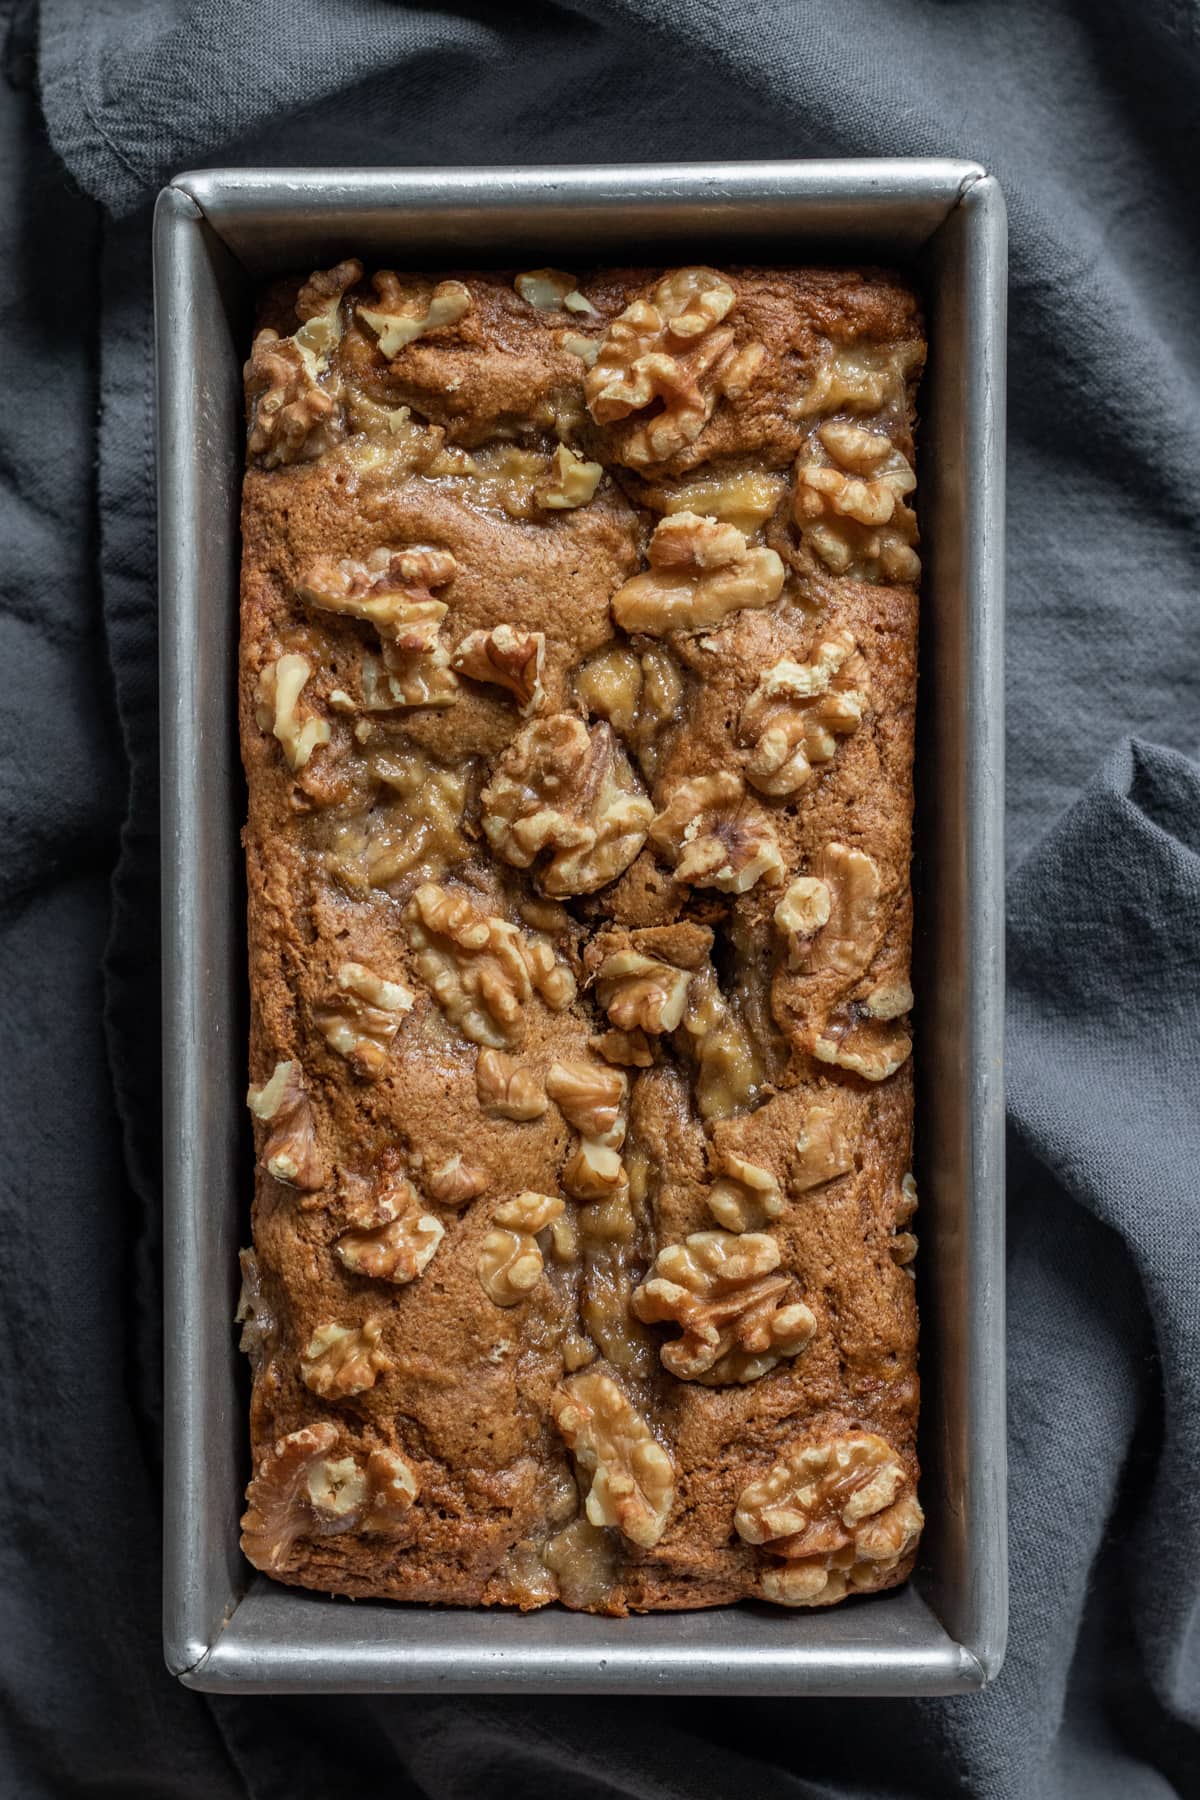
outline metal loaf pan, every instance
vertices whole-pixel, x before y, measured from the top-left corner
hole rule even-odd
[[[434,170],[218,170],[182,175],[160,194],[155,225],[159,432],[164,965],[166,1345],[165,1644],[168,1666],[189,1687],[218,1691],[577,1691],[772,1694],[923,1694],[977,1689],[999,1668],[1006,1625],[1002,1021],[1002,632],[1006,230],[1002,194],[979,166],[940,160]],[[932,346],[918,439],[924,580],[918,751],[916,968],[924,1499],[929,1520],[918,1573],[902,1591],[813,1613],[742,1607],[612,1620],[549,1609],[528,1615],[335,1600],[286,1588],[254,1574],[239,1554],[237,1525],[248,1458],[244,1382],[231,1324],[251,1179],[246,1135],[241,780],[235,732],[238,510],[243,448],[240,384],[256,284],[281,271],[305,271],[348,254],[409,266],[753,259],[783,263],[870,257],[913,269],[926,297]]]

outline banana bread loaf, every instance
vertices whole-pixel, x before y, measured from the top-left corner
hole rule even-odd
[[[738,267],[417,276],[345,263],[266,293],[248,366],[240,714],[246,776],[255,1201],[239,1319],[254,1371],[245,1554],[276,1579],[339,1594],[625,1613],[761,1599],[805,1607],[895,1585],[911,1572],[919,1533],[910,1048],[910,838],[918,563],[912,430],[924,335],[915,294],[886,272]]]

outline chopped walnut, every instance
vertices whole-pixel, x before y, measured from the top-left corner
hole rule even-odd
[[[256,719],[261,729],[270,731],[280,744],[290,769],[295,773],[307,764],[315,748],[329,743],[331,732],[329,722],[310,712],[301,717],[299,698],[312,673],[311,665],[302,655],[285,654],[263,666],[256,687]]]
[[[542,680],[546,636],[540,632],[519,632],[510,625],[502,624],[489,630],[475,630],[460,642],[451,659],[454,670],[475,680],[504,687],[515,697],[521,718],[526,718],[541,711],[546,700]]]
[[[238,1253],[242,1280],[235,1320],[241,1327],[239,1349],[250,1359],[253,1370],[258,1373],[264,1364],[269,1347],[273,1342],[277,1327],[277,1321],[263,1293],[260,1269],[253,1249],[243,1249]]]
[[[270,328],[257,333],[244,374],[249,416],[248,453],[268,469],[319,456],[339,443],[346,433],[338,384],[331,379],[332,360],[342,335],[342,302],[345,292],[362,277],[362,266],[356,261],[345,261],[332,270],[314,275],[300,290],[295,309],[302,322],[293,336],[282,338]]]
[[[562,1185],[573,1198],[582,1202],[604,1201],[621,1194],[627,1185],[626,1171],[618,1149],[584,1136],[562,1170]]]
[[[592,500],[603,474],[603,468],[600,463],[583,459],[565,445],[560,444],[554,454],[550,473],[535,487],[535,498],[537,505],[547,510],[571,510],[586,504]]]
[[[464,284],[456,280],[443,280],[430,290],[427,283],[407,285],[392,271],[381,271],[371,278],[380,302],[377,307],[356,306],[356,317],[377,337],[380,353],[391,361],[412,342],[430,332],[456,323],[472,309],[472,297]]]
[[[848,411],[863,414],[900,410],[904,402],[908,375],[922,361],[923,347],[918,339],[895,343],[878,343],[863,340],[839,349],[827,342],[814,381],[802,399],[799,410],[804,414]]]
[[[866,666],[849,631],[840,630],[819,642],[807,663],[784,659],[765,671],[742,710],[739,727],[742,742],[753,746],[746,765],[746,777],[755,788],[773,798],[792,794],[812,778],[813,766],[829,761],[835,753],[837,737],[851,734],[857,728],[868,701]]]
[[[483,1192],[487,1185],[487,1178],[484,1172],[466,1161],[461,1153],[455,1153],[425,1177],[423,1185],[431,1200],[436,1204],[445,1208],[458,1209]]]
[[[400,549],[376,548],[364,560],[323,558],[311,564],[298,584],[297,592],[306,603],[318,609],[363,620],[374,626],[393,654],[389,671],[401,685],[412,673],[404,659],[436,658],[440,625],[448,610],[447,602],[435,598],[434,590],[448,585],[459,565],[451,552],[427,546],[412,546]],[[396,696],[394,705],[424,704]],[[445,675],[444,663],[437,665]]]
[[[806,1348],[817,1326],[810,1309],[796,1298],[793,1278],[779,1271],[780,1251],[769,1235],[718,1230],[694,1234],[661,1250],[646,1281],[633,1293],[634,1314],[645,1323],[675,1322],[683,1336],[663,1344],[660,1354],[664,1366],[681,1380],[698,1380],[708,1385],[750,1382]]]
[[[916,1236],[905,1228],[911,1221],[918,1207],[918,1196],[916,1183],[912,1172],[907,1172],[902,1179],[893,1221],[893,1231],[889,1247],[893,1261],[911,1274],[911,1266],[917,1254],[918,1244]]]
[[[733,330],[721,323],[737,302],[734,288],[713,270],[696,267],[677,270],[659,280],[648,299],[639,297],[607,325],[595,363],[585,379],[584,390],[591,416],[602,425],[625,419],[658,403],[662,404],[618,444],[618,459],[635,467],[663,461],[696,440],[712,415],[721,392],[741,393],[763,358],[762,346],[752,345],[735,352]]]
[[[747,799],[741,776],[730,769],[681,782],[671,793],[665,808],[652,819],[648,835],[655,848],[674,860],[676,880],[687,885],[714,887],[731,894],[743,894],[761,880],[769,887],[780,880],[785,869],[773,827],[760,808]]]
[[[673,1031],[682,1021],[691,973],[659,958],[628,949],[615,952],[604,959],[597,972],[596,981],[597,998],[614,1025],[623,1032],[640,1031],[656,1035]]]
[[[444,1236],[443,1224],[434,1215],[412,1211],[374,1230],[346,1232],[338,1239],[335,1248],[339,1261],[352,1273],[401,1285],[414,1281],[429,1264]]]
[[[809,1192],[851,1170],[854,1165],[853,1153],[839,1128],[836,1115],[829,1107],[813,1106],[807,1112],[804,1126],[796,1142],[796,1157],[789,1173],[788,1182],[789,1191],[797,1195]]]
[[[623,1138],[622,1110],[628,1094],[628,1080],[617,1071],[591,1062],[554,1062],[546,1078],[546,1089],[549,1096],[559,1107],[569,1125],[583,1135],[608,1141],[619,1127]]]
[[[345,962],[337,969],[336,990],[313,1010],[314,1021],[329,1047],[347,1060],[356,1073],[369,1080],[377,1079],[387,1065],[389,1047],[399,1028],[402,1015],[412,1009],[414,996],[405,985],[383,979],[361,963]]]
[[[656,527],[646,553],[649,567],[623,584],[611,599],[613,617],[623,630],[661,636],[672,631],[697,632],[717,629],[732,611],[768,607],[778,599],[784,582],[784,565],[774,549],[750,545],[737,527],[689,512],[679,512],[662,520]]]
[[[391,1364],[379,1346],[382,1333],[382,1319],[369,1317],[361,1326],[346,1326],[330,1321],[315,1329],[300,1362],[301,1377],[311,1390],[327,1400],[349,1398],[372,1388],[379,1374],[390,1370]]]
[[[695,1093],[698,1110],[705,1120],[725,1118],[753,1103],[762,1085],[764,1072],[759,1048],[752,1034],[721,992],[712,967],[702,970],[690,984],[681,1030],[684,1046],[695,1063]]]
[[[778,1181],[771,1171],[742,1157],[732,1150],[725,1149],[718,1152],[718,1161],[722,1172],[706,1195],[709,1209],[719,1225],[729,1232],[740,1234],[760,1232],[772,1220],[779,1217],[783,1210],[782,1190]]]
[[[590,715],[607,720],[637,756],[643,772],[649,778],[656,772],[659,754],[658,737],[663,727],[678,716],[684,697],[684,677],[668,650],[657,645],[638,652],[629,647],[613,644],[600,651],[579,668],[575,676],[575,691]]]
[[[518,1040],[522,1024],[522,1009],[535,990],[553,1011],[561,1011],[575,999],[575,980],[568,966],[556,957],[547,940],[524,932],[510,922],[483,913],[464,895],[427,882],[416,890],[403,916],[418,970],[446,1017],[473,1042],[495,1051]]]
[[[765,1570],[760,1588],[767,1599],[791,1605],[828,1604],[856,1588],[875,1586],[913,1550],[924,1519],[903,1464],[887,1442],[871,1432],[856,1431],[792,1448],[740,1494],[734,1523],[741,1538],[783,1559],[782,1566]]]
[[[749,538],[773,516],[788,487],[786,475],[757,467],[698,473],[677,481],[648,486],[641,490],[639,497],[655,512],[670,515],[686,512],[733,526]]]
[[[913,546],[917,539],[917,518],[905,498],[917,486],[912,467],[886,434],[831,420],[817,429],[799,458],[792,512],[804,541],[834,574],[867,581],[916,582],[921,564]]]
[[[303,1082],[301,1066],[297,1061],[282,1061],[277,1063],[269,1080],[260,1086],[250,1085],[247,1094],[247,1104],[255,1117],[270,1126],[260,1149],[260,1163],[274,1179],[306,1192],[315,1192],[325,1184],[325,1171],[315,1132],[310,1103]]]
[[[305,1533],[312,1523],[305,1506],[308,1477],[335,1446],[339,1433],[332,1423],[324,1421],[279,1438],[258,1465],[247,1490],[247,1509],[241,1520],[243,1551],[254,1566],[269,1573],[284,1568],[295,1539]]]
[[[564,310],[598,317],[596,309],[577,288],[574,277],[564,271],[551,268],[545,268],[517,274],[513,286],[522,299],[541,310]]]
[[[481,793],[483,831],[494,853],[515,868],[529,869],[548,851],[537,878],[543,892],[557,898],[593,892],[621,875],[641,849],[653,811],[611,729],[604,724],[589,728],[575,715],[560,713],[527,723],[494,764],[490,780]]]
[[[422,1210],[420,1199],[412,1182],[403,1171],[399,1153],[393,1148],[384,1152],[379,1166],[371,1177],[364,1177],[344,1168],[340,1172],[339,1195],[347,1224],[357,1230],[369,1234],[384,1225]]]
[[[535,1072],[523,1066],[515,1059],[499,1050],[484,1048],[479,1051],[476,1067],[476,1086],[482,1110],[493,1115],[524,1123],[539,1117],[545,1112],[548,1104],[542,1082]]]
[[[555,1423],[574,1456],[578,1469],[592,1479],[585,1506],[587,1519],[595,1526],[615,1526],[638,1547],[651,1548],[661,1539],[674,1496],[674,1470],[670,1457],[654,1438],[644,1418],[634,1408],[610,1376],[592,1370],[567,1379],[550,1398]]]
[[[515,1305],[528,1296],[540,1282],[544,1268],[544,1258],[535,1235],[552,1226],[564,1213],[564,1203],[559,1197],[525,1191],[496,1209],[493,1228],[485,1237],[477,1265],[480,1283],[494,1304],[503,1307]]]

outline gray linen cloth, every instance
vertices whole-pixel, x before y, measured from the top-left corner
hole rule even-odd
[[[0,112],[0,393],[5,557],[0,565],[0,989],[4,1380],[0,1791],[20,1796],[328,1797],[375,1792],[458,1797],[990,1796],[1140,1800],[1200,1792],[1200,788],[1198,711],[1196,235],[1188,222],[1195,163],[1200,17],[1192,0],[958,1],[573,0],[516,7],[315,0],[7,0]],[[945,153],[978,158],[1006,187],[1013,235],[1009,706],[1012,1628],[1007,1666],[983,1695],[916,1702],[211,1699],[184,1693],[163,1672],[158,1649],[157,894],[155,599],[148,209],[158,185],[185,166],[208,163],[443,163]]]

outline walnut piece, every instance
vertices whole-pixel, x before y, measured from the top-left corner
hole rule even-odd
[[[779,1217],[783,1210],[782,1189],[772,1172],[726,1148],[717,1152],[721,1174],[710,1188],[706,1197],[709,1209],[719,1225],[729,1232],[739,1234],[761,1232],[770,1221]]]
[[[829,761],[835,753],[837,737],[849,735],[857,728],[869,698],[865,662],[857,653],[853,635],[841,629],[819,641],[806,664],[784,659],[765,671],[742,710],[739,725],[741,741],[753,746],[746,765],[746,777],[757,790],[775,798],[790,795],[811,779],[814,766]]]
[[[313,1010],[314,1021],[329,1047],[347,1060],[356,1073],[369,1080],[377,1079],[386,1068],[389,1048],[397,1032],[403,1015],[412,1009],[414,996],[403,984],[386,980],[364,965],[350,960],[338,966],[335,991]]]
[[[592,501],[603,474],[603,465],[581,458],[567,446],[560,443],[551,461],[551,471],[535,488],[534,495],[537,505],[547,510],[572,510]]]
[[[806,966],[813,936],[829,922],[831,907],[831,893],[825,882],[815,877],[801,876],[790,882],[775,908],[773,916],[777,928],[785,940],[788,969],[795,970]]]
[[[555,1423],[573,1455],[578,1469],[592,1479],[585,1504],[586,1518],[595,1526],[617,1527],[627,1539],[643,1548],[652,1548],[662,1536],[674,1496],[674,1470],[670,1457],[654,1438],[644,1418],[634,1408],[611,1377],[597,1370],[572,1376],[553,1393],[550,1404]]]
[[[461,1153],[455,1153],[425,1177],[423,1185],[431,1200],[436,1204],[445,1208],[458,1209],[483,1192],[488,1184],[485,1172],[466,1161]]]
[[[853,1153],[839,1128],[835,1112],[827,1106],[809,1107],[802,1130],[796,1141],[796,1156],[788,1175],[789,1192],[798,1195],[807,1193],[850,1171],[854,1165]]]
[[[730,769],[684,781],[672,790],[665,807],[651,821],[648,835],[653,846],[674,861],[676,880],[686,885],[714,887],[731,894],[743,894],[761,880],[769,887],[781,880],[785,868],[772,824],[759,807],[747,799],[742,776]]]
[[[415,953],[416,967],[448,1020],[473,1042],[496,1051],[515,1042],[521,1034],[523,1007],[535,991],[553,1011],[562,1011],[575,999],[576,985],[569,967],[557,957],[547,938],[524,932],[508,921],[483,913],[463,894],[427,882],[416,890],[402,918]]]
[[[798,459],[793,514],[804,542],[834,574],[871,582],[912,583],[920,576],[920,560],[912,546],[917,540],[917,520],[905,497],[917,486],[912,467],[886,434],[831,420],[817,429]]]
[[[856,980],[872,962],[881,928],[880,907],[883,884],[878,866],[866,852],[835,842],[827,844],[813,862],[813,879],[822,885],[828,897],[826,916],[806,945],[798,935],[789,935],[789,963],[813,973],[832,971],[846,980]],[[814,916],[823,911],[827,903],[814,899]]]
[[[573,1061],[568,1063],[554,1062],[546,1078],[546,1090],[572,1128],[583,1135],[608,1141],[619,1127],[623,1138],[622,1112],[628,1093],[628,1081],[619,1071],[591,1062]]]
[[[476,1067],[476,1085],[481,1109],[489,1114],[519,1122],[526,1122],[538,1118],[546,1111],[548,1102],[542,1082],[535,1072],[523,1066],[514,1058],[499,1050],[484,1047],[479,1051]]]
[[[361,1326],[346,1326],[330,1320],[314,1331],[300,1362],[301,1377],[311,1390],[327,1400],[348,1398],[372,1388],[378,1375],[389,1370],[392,1365],[379,1347],[382,1333],[382,1319],[369,1317]]]
[[[313,671],[307,659],[298,654],[285,654],[263,666],[255,688],[256,719],[261,729],[270,731],[280,744],[289,767],[294,773],[306,765],[314,749],[329,742],[331,731],[329,722],[310,712],[301,715],[298,704],[301,693]]]
[[[544,1257],[535,1235],[549,1228],[562,1217],[565,1209],[562,1198],[526,1191],[498,1207],[494,1215],[494,1228],[485,1236],[477,1265],[478,1277],[488,1296],[498,1307],[514,1306],[530,1294],[540,1281],[544,1270]]]
[[[297,1061],[278,1061],[269,1080],[260,1086],[250,1085],[247,1094],[247,1104],[255,1117],[270,1127],[260,1148],[259,1162],[274,1179],[302,1191],[315,1192],[325,1184],[325,1171],[316,1137],[310,1102],[304,1086],[301,1067]]]
[[[541,711],[546,701],[542,680],[546,636],[540,632],[519,632],[510,625],[502,624],[489,630],[475,630],[460,642],[451,659],[453,668],[459,673],[481,682],[502,686],[517,700],[519,715],[524,719]]]
[[[373,1450],[362,1464],[353,1456],[311,1464],[303,1490],[324,1531],[355,1529],[375,1533],[393,1531],[412,1507],[420,1488],[411,1466],[397,1453],[387,1450]]]
[[[239,1251],[239,1263],[242,1279],[235,1320],[242,1328],[239,1337],[239,1349],[250,1359],[255,1375],[262,1369],[277,1329],[277,1321],[263,1293],[261,1275],[256,1256],[252,1248]]]
[[[362,265],[351,259],[326,272],[314,274],[299,292],[295,309],[302,323],[295,333],[284,339],[268,327],[257,334],[244,372],[249,419],[248,454],[268,469],[319,456],[340,442],[346,433],[339,386],[331,366],[343,332],[342,303],[345,292],[362,278]]]
[[[413,1210],[374,1230],[346,1232],[338,1239],[335,1248],[338,1259],[351,1273],[400,1285],[414,1281],[429,1264],[444,1236],[444,1226],[435,1216]]]
[[[779,472],[750,467],[697,473],[678,480],[642,487],[638,497],[655,512],[668,515],[686,512],[733,526],[749,538],[773,516],[788,487],[787,477]]]
[[[636,754],[643,774],[652,779],[659,761],[658,737],[663,727],[679,715],[684,696],[683,674],[668,650],[655,644],[639,652],[625,645],[612,644],[598,652],[575,672],[575,691],[590,715],[604,718]]]
[[[633,1313],[645,1323],[671,1322],[681,1327],[682,1337],[663,1344],[660,1354],[664,1366],[681,1380],[697,1380],[707,1385],[745,1383],[758,1379],[783,1359],[797,1356],[813,1337],[817,1325],[809,1308],[796,1298],[793,1278],[779,1271],[780,1251],[774,1239],[763,1233],[699,1232],[661,1250],[646,1281],[632,1295]]]
[[[896,1264],[911,1273],[911,1266],[917,1254],[918,1242],[914,1234],[906,1228],[918,1208],[918,1196],[916,1183],[912,1172],[907,1172],[902,1178],[893,1221],[893,1232],[889,1247],[892,1258]],[[241,1347],[245,1348],[245,1333]]]
[[[430,292],[428,283],[406,285],[395,272],[384,270],[371,278],[380,304],[376,307],[356,306],[356,317],[376,336],[381,354],[391,360],[412,342],[430,332],[456,323],[472,309],[472,297],[465,285],[457,280],[440,281]]]
[[[269,1573],[284,1567],[295,1539],[309,1529],[310,1522],[303,1505],[309,1473],[335,1446],[339,1434],[336,1426],[326,1420],[279,1438],[257,1467],[247,1490],[247,1509],[242,1518],[242,1548],[252,1565]]]
[[[649,298],[638,298],[606,326],[595,362],[584,381],[584,394],[593,419],[601,425],[623,420],[660,402],[661,408],[618,442],[615,455],[633,467],[667,460],[697,438],[712,415],[720,394],[742,392],[764,355],[761,345],[735,351],[733,330],[722,323],[737,302],[734,288],[711,268],[691,267],[674,271],[657,282]]]
[[[596,309],[577,288],[574,276],[552,267],[519,273],[515,278],[513,286],[522,299],[541,310],[565,310],[598,317]]]
[[[576,716],[562,712],[526,724],[493,766],[490,781],[481,792],[483,832],[495,854],[514,867],[526,870],[542,859],[536,879],[543,893],[559,898],[593,892],[620,876],[642,848],[653,811],[611,729],[605,723],[589,728]]]
[[[913,1040],[903,1028],[893,1023],[881,1023],[862,1016],[855,1017],[853,1008],[850,1017],[830,1017],[813,1043],[813,1054],[822,1062],[836,1065],[872,1082],[880,1082],[895,1074],[911,1054]]]
[[[415,1472],[401,1456],[391,1450],[374,1450],[365,1455],[330,1456],[340,1437],[336,1426],[325,1420],[278,1439],[267,1456],[260,1461],[247,1491],[247,1510],[242,1519],[242,1547],[250,1562],[267,1573],[283,1569],[296,1537],[325,1536],[353,1529],[376,1533],[392,1532],[401,1524],[420,1491]]]
[[[374,626],[379,635],[407,655],[432,654],[440,625],[448,610],[447,603],[436,598],[433,590],[446,586],[457,572],[457,559],[448,551],[429,546],[411,546],[399,549],[377,548],[363,560],[322,558],[311,564],[296,587],[299,595],[308,605],[336,614],[361,619]]]
[[[764,1597],[785,1605],[830,1604],[856,1588],[874,1587],[913,1550],[924,1519],[903,1463],[885,1440],[871,1432],[854,1431],[816,1442],[794,1446],[758,1480],[747,1485],[739,1497],[734,1523],[742,1539],[784,1559],[781,1567],[765,1569],[760,1585]]]
[[[662,636],[670,632],[697,632],[717,629],[732,611],[768,607],[778,599],[784,582],[784,564],[774,549],[750,545],[738,527],[690,512],[679,512],[660,521],[646,551],[649,567],[623,584],[611,598],[613,618],[624,631]]]
[[[617,951],[603,960],[596,974],[596,996],[615,1027],[624,1032],[640,1031],[656,1035],[673,1031],[681,1023],[687,999],[690,972],[661,959],[630,949]]]

